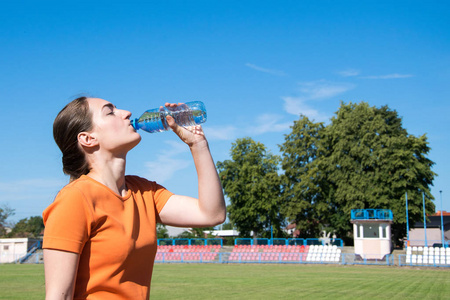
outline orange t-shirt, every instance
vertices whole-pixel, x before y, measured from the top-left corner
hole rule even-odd
[[[127,195],[123,198],[104,185],[87,176],[82,176],[63,188],[57,195],[55,200],[43,213],[45,228],[43,248],[67,251],[81,254],[76,280],[74,299],[149,299],[150,285],[154,260],[157,248],[156,223],[159,219],[159,214],[172,193],[155,183],[136,176],[126,176]]]

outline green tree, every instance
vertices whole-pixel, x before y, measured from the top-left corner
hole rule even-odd
[[[224,230],[233,230],[233,224],[231,223],[224,223],[223,225],[222,223],[221,229]]]
[[[391,209],[394,215],[393,234],[396,242],[406,235],[406,229],[405,192],[408,192],[410,210],[409,215],[411,224],[421,219],[422,213],[422,192],[426,194],[427,201],[426,206],[429,213],[434,212],[434,205],[431,201],[433,197],[430,192],[430,186],[436,174],[430,170],[434,163],[426,157],[430,149],[425,135],[418,137],[411,135],[403,128],[401,119],[396,111],[390,110],[386,105],[380,108],[370,107],[365,101],[358,104],[342,104],[336,116],[332,118],[330,125],[326,127],[324,138],[325,151],[324,166],[326,166],[328,181],[333,187],[333,198],[339,213],[335,218],[335,229],[342,235],[350,230],[350,224],[340,216],[349,216],[351,209],[373,208],[386,209]]]
[[[190,229],[183,232],[178,235],[177,238],[214,238],[214,236],[210,233],[206,234],[205,231],[213,231],[214,229],[214,227],[204,227],[200,228],[190,228]]]
[[[241,236],[250,236],[251,231],[253,231],[253,237],[270,237],[272,226],[274,235],[279,237],[283,235],[282,227],[285,225],[284,219],[280,212],[280,204],[281,180],[278,173],[279,157],[268,152],[263,144],[252,140],[251,138],[238,139],[232,144],[231,153],[231,159],[216,163],[217,164],[225,195],[229,198],[230,204],[228,209],[230,221],[235,225]]]
[[[7,220],[9,217],[14,215],[15,214],[15,210],[11,208],[6,204],[5,204],[0,207],[0,237],[2,237],[6,235],[6,227],[10,227],[11,225]]]
[[[39,237],[44,229],[44,226],[42,217],[38,216],[33,216],[35,217],[31,217],[23,219],[22,219],[16,224],[12,230],[8,235],[8,237],[21,237],[34,238]]]
[[[156,228],[157,232],[157,238],[160,239],[165,238],[169,238],[168,230],[167,229],[165,225],[158,223]]]
[[[429,151],[426,135],[418,137],[408,134],[397,113],[386,106],[380,108],[370,107],[365,101],[358,104],[351,103],[347,104],[342,103],[329,125],[324,127],[321,123],[313,123],[301,116],[292,128],[292,133],[286,136],[285,142],[280,148],[283,153],[283,168],[285,172],[284,197],[286,201],[286,214],[290,219],[299,223],[302,229],[308,229],[307,223],[314,228],[309,231],[314,234],[323,227],[344,239],[351,230],[350,213],[352,209],[392,209],[394,216],[393,232],[395,242],[406,235],[405,191],[408,195],[410,225],[420,220],[422,215],[422,192],[426,195],[426,208],[428,213],[434,212],[433,197],[429,190],[435,175],[431,170],[433,162],[426,157]]]
[[[323,133],[324,127],[323,123],[315,123],[311,121],[305,116],[301,115],[299,120],[294,122],[291,133],[285,136],[285,142],[279,147],[282,153],[283,185],[283,191],[282,196],[284,204],[282,208],[283,213],[288,219],[290,223],[295,223],[302,237],[318,237],[321,230],[325,227],[328,222],[327,217],[329,216],[330,206],[328,199],[328,186],[325,173],[321,170],[320,157],[321,159],[320,150],[321,134]]]

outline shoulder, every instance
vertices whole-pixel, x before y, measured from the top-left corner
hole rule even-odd
[[[145,193],[149,192],[155,195],[166,194],[164,193],[169,193],[166,188],[159,184],[154,181],[151,181],[141,177],[137,176],[126,175],[126,182],[127,188],[131,190],[135,193]]]
[[[58,193],[55,199],[56,200],[63,198],[80,199],[85,198],[85,191],[89,189],[88,187],[88,183],[89,182],[78,179],[63,187]]]
[[[57,198],[64,196],[64,197],[68,197],[75,196],[76,198],[87,199],[91,198],[102,189],[99,189],[99,184],[86,176],[83,176],[78,179],[71,182],[61,189],[57,196]]]
[[[125,177],[126,183],[144,183],[153,182],[144,178],[134,175],[126,175]]]
[[[58,192],[52,205],[55,206],[59,206],[71,208],[83,206],[92,207],[93,200],[97,198],[98,190],[95,183],[84,177],[83,177],[71,182],[65,186]]]
[[[156,189],[158,185],[157,183],[138,176],[132,175],[127,175],[125,178],[125,183],[126,181],[127,188],[132,189],[143,189],[141,188],[154,190]]]
[[[93,207],[92,203],[87,195],[83,185],[81,185],[75,181],[62,188],[56,196],[53,202],[44,210],[43,214],[44,224],[50,216],[57,217],[57,219],[66,218],[69,216],[77,216],[78,219],[92,218],[93,214]],[[84,218],[80,218],[83,214]]]

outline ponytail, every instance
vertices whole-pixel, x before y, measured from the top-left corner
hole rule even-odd
[[[78,143],[78,133],[92,130],[92,115],[89,109],[89,105],[86,97],[79,97],[68,104],[59,112],[53,124],[53,135],[55,141],[62,153],[63,172],[71,177],[71,181],[77,179],[82,175],[89,173],[90,169],[89,163],[87,161],[84,152]]]

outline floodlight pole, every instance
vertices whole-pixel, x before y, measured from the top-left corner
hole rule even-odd
[[[273,227],[271,224],[271,235],[270,244],[273,245]]]
[[[425,247],[428,247],[427,239],[426,226],[427,226],[426,221],[425,203],[425,196],[423,191],[423,211],[424,227],[425,244]]]
[[[405,192],[406,206],[406,217],[407,233],[407,244],[408,242],[407,246],[410,246],[408,245],[409,243],[409,225],[408,208],[408,199],[407,192]]]
[[[443,217],[443,209],[442,194],[442,190],[440,190],[440,194],[441,210],[441,226],[442,242],[442,247],[445,247],[444,238],[444,234]]]

